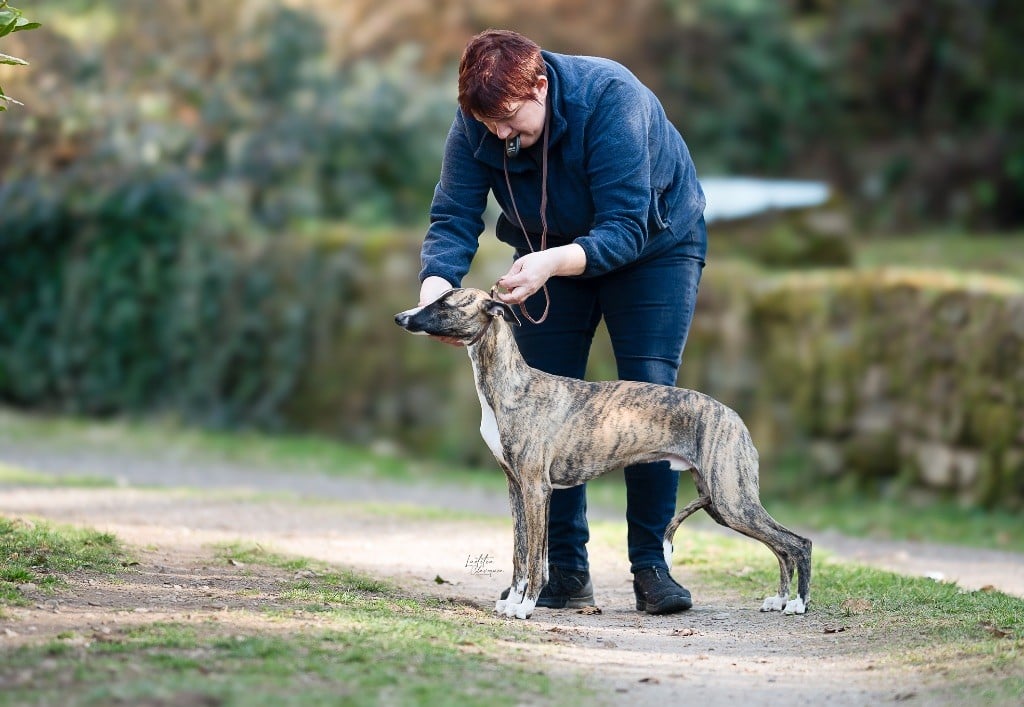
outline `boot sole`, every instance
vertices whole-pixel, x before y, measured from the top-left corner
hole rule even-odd
[[[684,596],[676,596],[674,597],[668,597],[657,603],[649,603],[645,600],[637,598],[636,603],[636,609],[654,615],[660,615],[680,612],[688,610],[692,607],[692,599]]]
[[[575,597],[539,598],[537,604],[538,607],[558,609],[577,609],[595,606],[594,595],[590,594],[585,596]]]

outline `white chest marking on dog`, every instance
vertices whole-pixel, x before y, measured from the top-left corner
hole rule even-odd
[[[483,439],[492,453],[499,462],[505,463],[504,453],[496,418],[494,412],[478,388],[478,393],[481,409],[481,419],[480,432]],[[476,376],[476,362],[472,362],[475,378]]]

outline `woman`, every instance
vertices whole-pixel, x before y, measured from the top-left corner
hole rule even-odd
[[[461,284],[476,251],[489,193],[502,208],[495,234],[515,249],[513,266],[498,280],[504,302],[523,305],[529,315],[515,335],[528,364],[553,374],[583,378],[596,325],[603,317],[615,352],[619,378],[674,385],[693,313],[706,250],[703,196],[687,146],[653,94],[622,66],[606,59],[561,55],[541,50],[533,41],[512,31],[487,30],[469,41],[459,65],[459,107],[446,141],[444,158],[431,209],[431,224],[422,247],[420,305]],[[669,576],[661,536],[674,511],[679,475],[660,462],[626,468],[628,546],[638,610],[665,614],[691,608],[691,594]],[[588,539],[585,486],[554,491],[550,506],[549,579],[537,606],[573,609],[594,604],[586,547]]]

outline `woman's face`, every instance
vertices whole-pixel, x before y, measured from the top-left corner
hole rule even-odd
[[[540,140],[544,128],[546,113],[546,97],[548,86],[546,77],[541,76],[534,90],[534,98],[514,103],[508,106],[510,111],[507,116],[499,119],[475,116],[488,130],[502,140],[508,139],[519,135],[521,148],[527,148],[535,144]]]

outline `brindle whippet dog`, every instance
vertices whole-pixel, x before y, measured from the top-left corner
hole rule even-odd
[[[671,566],[672,539],[679,525],[694,512],[703,508],[716,522],[762,542],[779,558],[780,574],[779,594],[766,598],[760,610],[802,614],[808,606],[811,571],[811,541],[779,525],[762,506],[759,499],[758,455],[745,425],[735,412],[706,394],[669,386],[627,381],[588,382],[544,373],[528,366],[519,351],[510,326],[519,322],[509,305],[478,289],[451,289],[431,303],[395,315],[395,322],[412,333],[447,337],[467,346],[482,410],[481,434],[507,477],[514,528],[513,579],[507,598],[498,601],[494,611],[512,617],[529,618],[548,579],[548,508],[552,489],[576,486],[615,468],[666,459],[674,470],[691,471],[699,497],[676,514],[663,534],[666,562]],[[789,598],[794,571],[799,575],[797,597]]]

